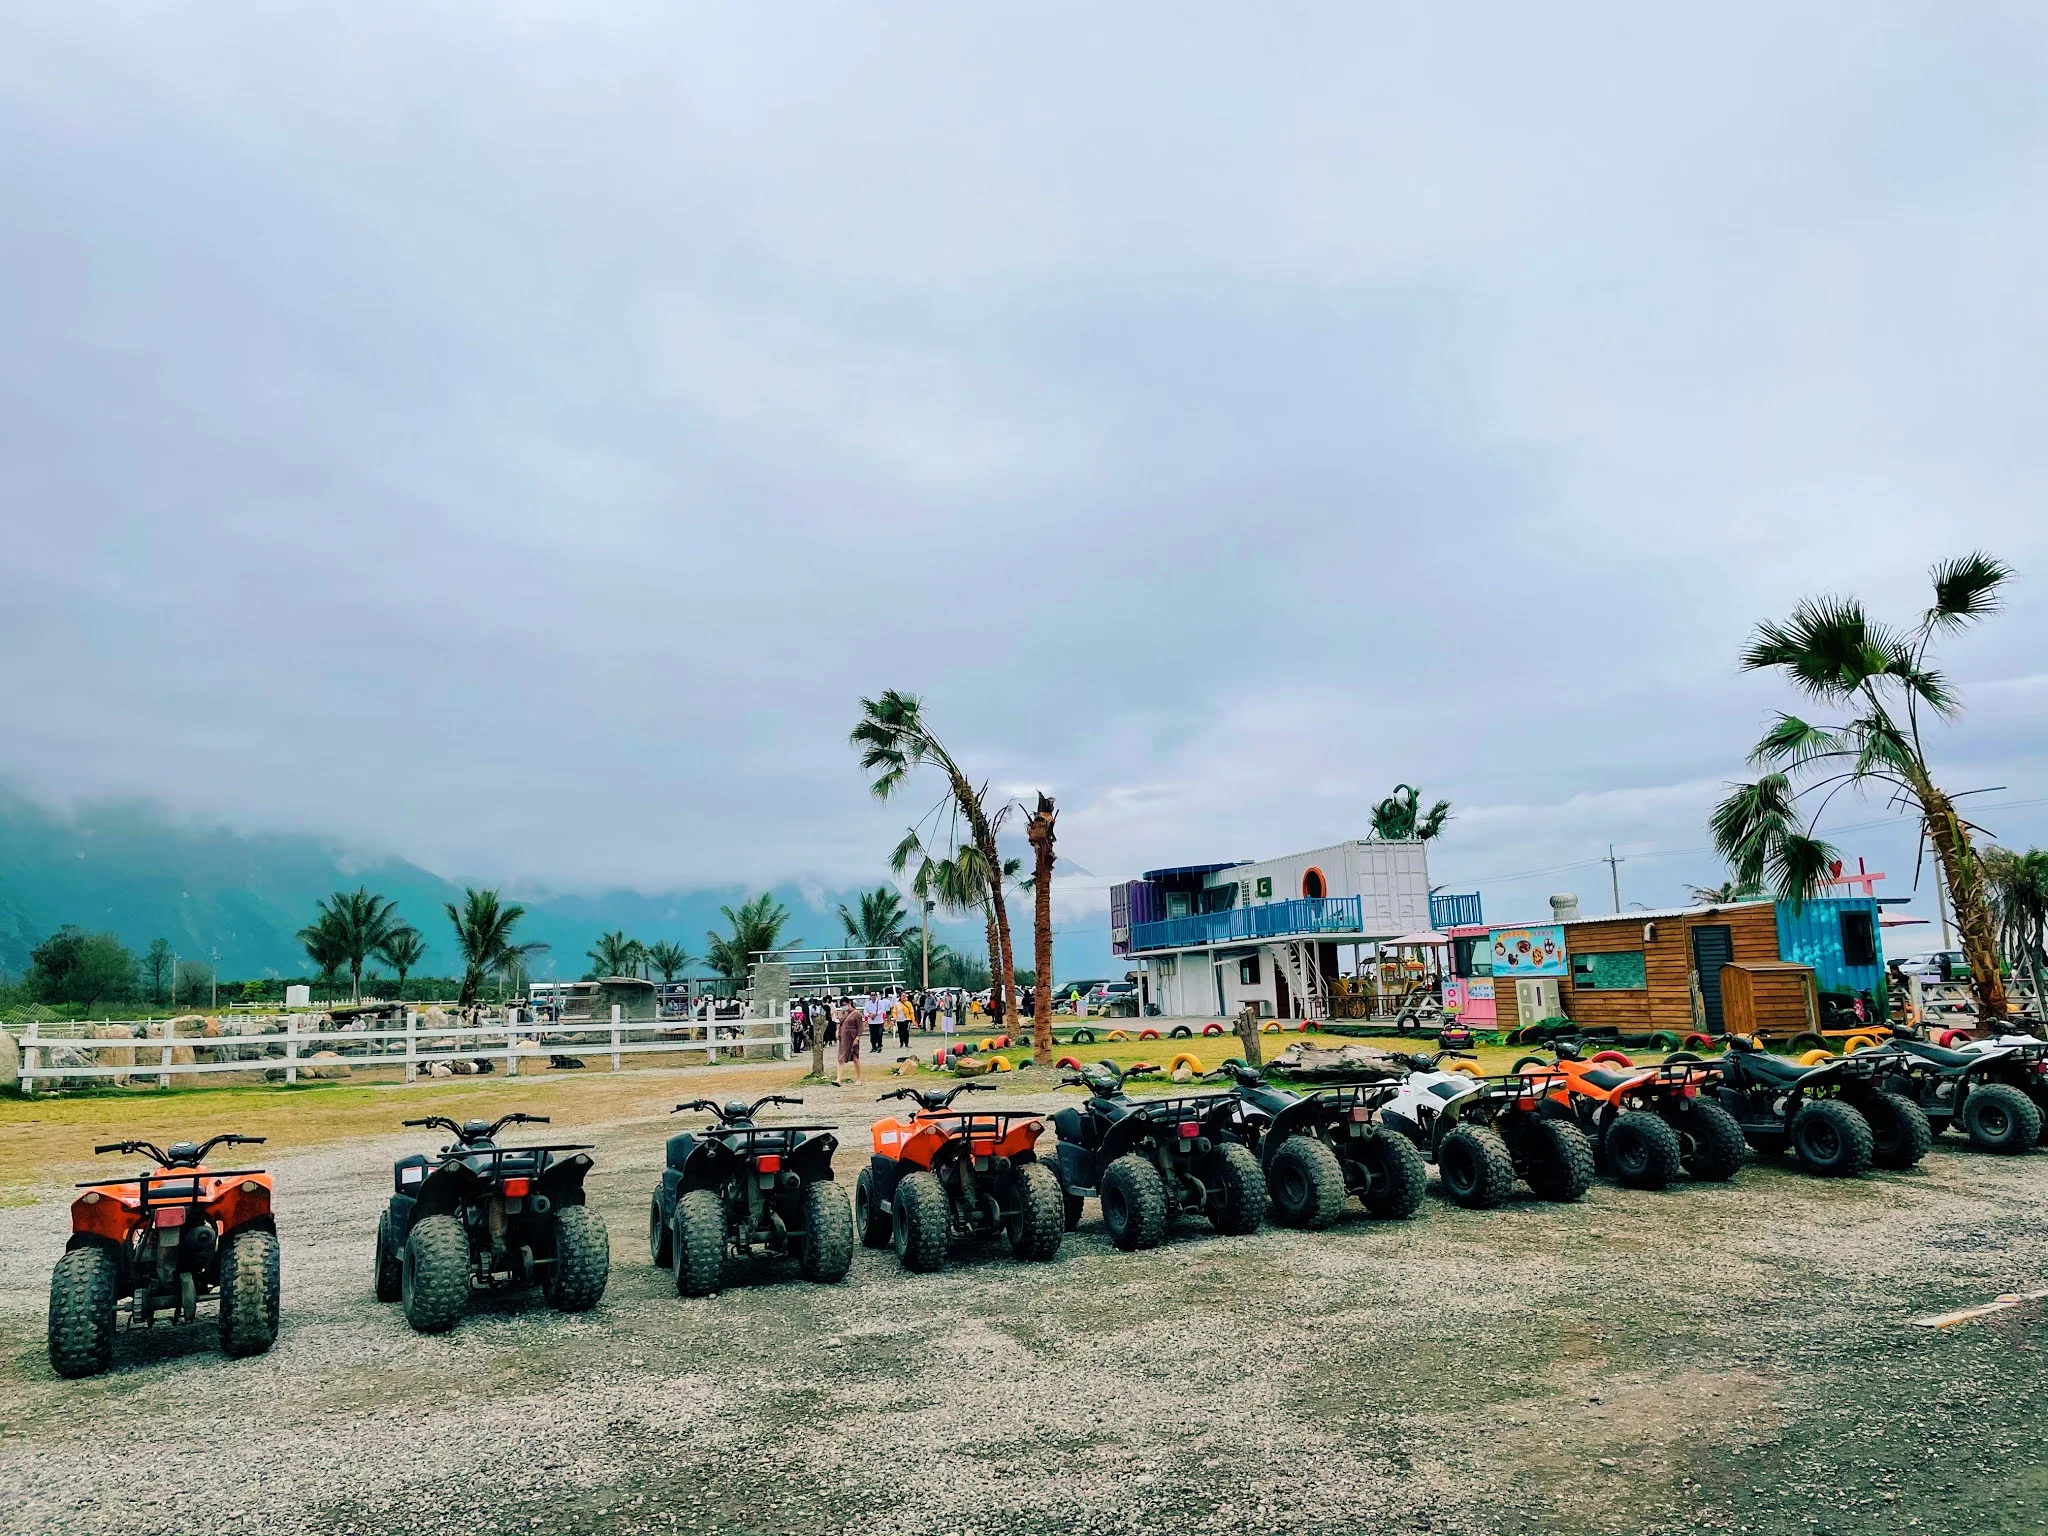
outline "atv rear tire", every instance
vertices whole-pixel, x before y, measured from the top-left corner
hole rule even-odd
[[[1830,1098],[1809,1102],[1796,1113],[1789,1128],[1791,1147],[1801,1167],[1810,1174],[1822,1177],[1858,1177],[1870,1166],[1874,1140],[1868,1121],[1852,1106]]]
[[[1436,1160],[1440,1179],[1446,1191],[1455,1202],[1469,1209],[1489,1209],[1502,1205],[1512,1191],[1516,1177],[1513,1161],[1498,1133],[1488,1128],[1461,1124],[1446,1134],[1438,1147]]]
[[[1030,1262],[1045,1262],[1055,1258],[1065,1232],[1063,1188],[1054,1172],[1042,1163],[1030,1162],[1018,1168],[1016,1185],[1017,1209],[1008,1226],[1007,1235],[1013,1257]]]
[[[851,1268],[854,1244],[854,1223],[847,1196],[837,1184],[827,1180],[814,1180],[805,1187],[803,1198],[805,1233],[799,1259],[799,1270],[806,1280],[822,1284],[835,1284],[843,1280]]]
[[[470,1252],[468,1238],[460,1223],[452,1216],[434,1215],[415,1221],[402,1254],[401,1299],[407,1320],[417,1332],[433,1334],[448,1331],[460,1320],[469,1302]]]
[[[1676,1129],[1651,1110],[1633,1110],[1621,1114],[1607,1130],[1603,1148],[1609,1171],[1622,1183],[1635,1189],[1658,1190],[1666,1188],[1682,1169],[1683,1146]]]
[[[233,1359],[267,1352],[274,1343],[279,1325],[281,1290],[281,1247],[276,1233],[267,1230],[246,1228],[231,1237],[220,1252],[218,1322],[222,1352]]]
[[[1104,1225],[1114,1245],[1125,1252],[1156,1248],[1164,1240],[1167,1224],[1164,1185],[1156,1168],[1141,1155],[1127,1154],[1112,1161],[1103,1174],[1099,1193]]]
[[[1280,1225],[1303,1230],[1322,1230],[1335,1222],[1342,1213],[1347,1195],[1342,1164],[1326,1144],[1314,1136],[1296,1135],[1288,1137],[1273,1157],[1267,1179],[1273,1220]]]
[[[1369,1179],[1361,1198],[1366,1212],[1375,1218],[1404,1220],[1413,1216],[1426,1196],[1427,1166],[1413,1142],[1397,1130],[1382,1126],[1366,1139],[1355,1156]]]
[[[1923,1110],[1911,1098],[1889,1092],[1880,1092],[1861,1110],[1870,1126],[1873,1140],[1872,1161],[1874,1167],[1896,1171],[1910,1168],[1918,1164],[1932,1145],[1932,1127]]]
[[[1972,1088],[1965,1099],[1959,1121],[1973,1144],[1984,1151],[2015,1155],[2032,1149],[2042,1137],[2042,1112],[2023,1091],[2004,1083],[1987,1083]]]
[[[608,1282],[610,1259],[608,1231],[601,1217],[586,1205],[560,1206],[554,1218],[554,1258],[543,1279],[543,1297],[550,1305],[563,1312],[581,1312],[591,1309],[601,1300]]]
[[[937,1271],[945,1262],[950,1248],[951,1226],[949,1197],[938,1175],[923,1169],[908,1173],[899,1179],[893,1201],[893,1247],[904,1269],[917,1273]]]
[[[892,1236],[892,1218],[888,1212],[881,1210],[873,1194],[874,1183],[871,1169],[862,1169],[857,1177],[854,1198],[854,1221],[861,1245],[873,1249],[889,1247]]]
[[[1524,1155],[1525,1181],[1536,1195],[1543,1200],[1562,1203],[1577,1201],[1590,1189],[1594,1172],[1594,1159],[1591,1144],[1575,1124],[1560,1119],[1540,1119],[1528,1128]]]
[[[1257,1232],[1264,1223],[1270,1199],[1264,1173],[1255,1154],[1241,1142],[1225,1140],[1218,1146],[1212,1165],[1213,1179],[1205,1213],[1216,1231],[1226,1235],[1247,1235]],[[1340,1173],[1337,1189],[1342,1189]]]
[[[660,1269],[670,1269],[673,1262],[673,1241],[671,1224],[664,1216],[659,1193],[651,1196],[648,1241],[651,1264]]]
[[[1739,1122],[1719,1104],[1698,1100],[1676,1113],[1670,1122],[1680,1137],[1682,1166],[1695,1180],[1720,1182],[1732,1179],[1742,1166],[1745,1142]]]
[[[402,1260],[392,1233],[391,1213],[388,1207],[379,1216],[373,1277],[375,1299],[382,1304],[399,1301],[402,1290],[401,1274]]]
[[[104,1372],[112,1363],[118,1266],[112,1253],[94,1243],[69,1250],[59,1260],[52,1273],[48,1319],[48,1355],[56,1374],[74,1379]]]
[[[685,1191],[677,1200],[671,1241],[674,1282],[678,1295],[701,1298],[718,1290],[723,1276],[725,1252],[725,1220],[719,1193],[704,1188]]]

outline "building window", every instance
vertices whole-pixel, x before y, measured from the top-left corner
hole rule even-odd
[[[1302,876],[1302,895],[1306,898],[1319,899],[1325,896],[1326,890],[1324,876],[1318,868],[1311,867]]]
[[[1878,962],[1875,925],[1872,914],[1867,911],[1853,910],[1840,913],[1840,931],[1844,965],[1852,967],[1875,966]]]
[[[1491,977],[1492,971],[1490,937],[1486,935],[1453,939],[1453,974],[1460,978]]]
[[[1571,956],[1572,982],[1576,991],[1647,990],[1645,959],[1643,951],[1586,954],[1574,952]]]
[[[1258,986],[1260,982],[1260,961],[1257,953],[1240,958],[1238,965],[1240,983],[1244,986]]]
[[[1190,915],[1191,902],[1189,894],[1184,892],[1168,893],[1167,902],[1167,915],[1169,919],[1186,917]]]
[[[1153,962],[1159,979],[1163,981],[1174,978],[1177,970],[1177,962],[1174,956],[1161,956]]]

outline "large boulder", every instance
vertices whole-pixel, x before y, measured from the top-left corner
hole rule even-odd
[[[19,1044],[12,1032],[0,1027],[0,1091],[9,1091],[18,1087],[20,1080],[21,1052]]]
[[[1402,1071],[1386,1053],[1371,1046],[1350,1043],[1337,1048],[1322,1047],[1297,1041],[1267,1062],[1266,1067],[1299,1076],[1344,1075],[1377,1070],[1393,1075]]]
[[[301,1078],[317,1080],[336,1080],[350,1078],[353,1069],[333,1050],[322,1050],[312,1054],[299,1069]]]

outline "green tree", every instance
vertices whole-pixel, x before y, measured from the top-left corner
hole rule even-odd
[[[398,927],[377,947],[376,954],[393,967],[396,979],[395,998],[403,1002],[407,977],[426,958],[427,946],[423,934],[407,923]]]
[[[176,965],[172,985],[172,999],[174,1007],[181,998],[188,1006],[197,1007],[203,997],[210,1001],[214,982],[214,971],[209,963],[197,960],[180,960]],[[338,965],[326,978],[331,986],[338,969]]]
[[[1992,846],[1984,850],[1983,861],[2003,953],[2016,976],[2024,969],[2031,973],[2037,1002],[2048,1001],[2042,991],[2044,975],[2048,975],[2048,850],[2032,849],[2022,852]]]
[[[99,1002],[125,999],[134,992],[140,971],[135,957],[112,933],[83,931],[74,925],[65,925],[31,952],[28,982],[32,993],[40,1002],[80,1004],[88,1013]]]
[[[920,985],[925,974],[925,938],[921,929],[911,928],[905,932],[901,947],[906,976],[912,985]],[[936,986],[947,984],[941,981],[943,968],[953,956],[951,949],[937,936],[930,940],[930,967],[931,985]]]
[[[141,972],[148,1002],[153,1006],[166,1001],[173,978],[175,957],[166,939],[159,937],[151,942],[143,958]]]
[[[1766,893],[1761,883],[1730,876],[1717,885],[1712,887],[1693,885],[1686,887],[1690,896],[1697,904],[1722,905],[1762,898]]]
[[[350,974],[352,999],[360,1001],[363,965],[370,956],[377,954],[402,924],[393,902],[362,887],[353,892],[338,892],[318,903],[315,921],[296,936],[311,956],[316,942],[338,954]]]
[[[1451,806],[1448,800],[1437,800],[1426,813],[1419,812],[1420,792],[1406,784],[1399,784],[1389,796],[1372,808],[1370,828],[1373,837],[1386,841],[1432,840],[1439,835],[1451,817]]]
[[[522,968],[527,957],[546,951],[550,947],[541,941],[515,942],[512,934],[526,913],[522,904],[501,902],[497,890],[465,888],[465,900],[461,907],[446,902],[445,911],[455,931],[457,947],[465,966],[457,1005],[464,1009],[476,1007],[484,981],[492,976]]]
[[[859,893],[856,913],[842,903],[836,908],[849,945],[867,947],[900,946],[909,927],[909,921],[898,892],[890,886],[878,886],[872,890]]]
[[[674,982],[678,975],[695,963],[694,958],[680,945],[670,941],[662,940],[648,946],[645,952],[646,962],[654,969],[659,971],[664,983]]]
[[[936,735],[924,715],[922,701],[917,696],[886,689],[877,699],[861,698],[862,717],[849,736],[860,753],[860,765],[870,776],[870,790],[878,800],[887,800],[905,785],[914,767],[934,767],[946,780],[952,812],[964,825],[983,871],[999,871],[1004,864],[995,836],[1008,807],[991,814],[985,804],[986,785],[978,792],[954,757]],[[1001,877],[985,881],[989,920],[994,933],[992,1009],[1013,1035],[1019,1027],[1012,979],[1014,968],[1010,926]]]
[[[648,957],[646,947],[638,940],[629,938],[620,930],[601,935],[586,954],[594,969],[588,979],[637,975]]]
[[[1933,779],[1922,737],[1922,724],[1953,718],[1961,704],[1945,678],[1928,664],[1934,637],[1959,631],[1998,611],[2010,567],[1979,551],[1931,568],[1932,603],[1911,628],[1899,629],[1871,620],[1859,599],[1830,596],[1806,599],[1785,623],[1762,622],[1739,659],[1743,670],[1775,670],[1814,701],[1845,711],[1848,717],[1826,725],[1781,712],[1749,757],[1752,765],[1768,769],[1755,783],[1737,784],[1710,817],[1714,842],[1740,881],[1769,883],[1783,898],[1801,901],[1820,890],[1837,852],[1815,834],[1819,818],[1840,788],[1877,788],[1916,808],[1951,898],[1982,1021],[2003,1021],[2008,1011],[1983,863],[1971,842],[1971,828]],[[1810,817],[1801,812],[1800,796],[1826,790]]]
[[[708,932],[705,962],[715,974],[738,988],[746,986],[755,955],[781,952],[800,947],[802,939],[784,940],[781,934],[790,921],[790,912],[767,891],[755,898],[736,909],[722,905],[720,909],[730,928],[727,934]]]

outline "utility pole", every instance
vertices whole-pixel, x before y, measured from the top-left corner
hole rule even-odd
[[[216,945],[210,949],[212,1010],[217,1013],[218,1007],[218,949]]]
[[[1611,883],[1614,913],[1618,914],[1622,911],[1618,882],[1618,864],[1627,860],[1614,854],[1614,845],[1609,843],[1609,853],[1603,861],[1610,865]]]
[[[922,989],[927,992],[930,988],[929,941],[929,920],[934,904],[931,899],[921,898],[923,941],[921,946],[922,978]]]

